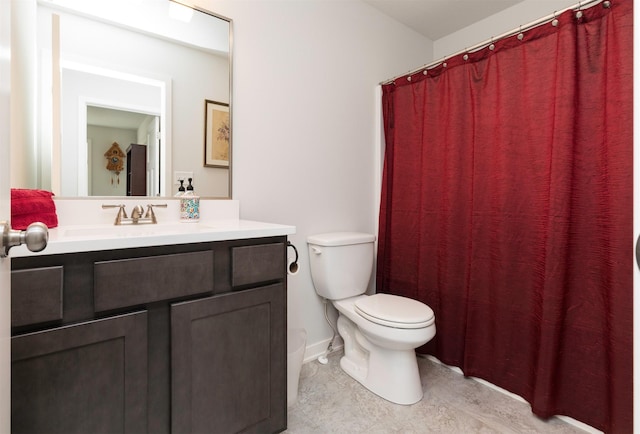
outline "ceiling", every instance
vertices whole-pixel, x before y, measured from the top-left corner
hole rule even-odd
[[[367,3],[419,33],[434,41],[439,39],[523,1],[524,0],[363,0]]]
[[[94,126],[104,126],[114,128],[133,130],[137,130],[140,126],[150,115],[141,113],[106,108],[93,106],[87,106],[87,124]]]

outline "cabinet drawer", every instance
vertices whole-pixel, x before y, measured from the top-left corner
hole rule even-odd
[[[15,327],[52,321],[62,320],[63,296],[63,266],[50,267],[12,271],[11,276],[11,326]]]
[[[231,267],[232,283],[232,287],[283,279],[285,271],[285,247],[284,243],[272,243],[268,244],[237,247],[232,248],[232,263]]]
[[[213,291],[213,278],[214,256],[213,251],[195,252],[99,262],[94,263],[94,306],[96,311],[101,311],[171,299]]]

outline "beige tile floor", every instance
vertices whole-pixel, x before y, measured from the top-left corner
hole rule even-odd
[[[529,405],[504,394],[428,359],[418,358],[419,367],[425,394],[421,401],[411,406],[403,406],[391,403],[371,393],[341,370],[338,362],[343,352],[339,351],[330,356],[328,365],[322,365],[315,361],[304,364],[301,372],[297,402],[288,409],[288,434],[363,433],[373,434],[402,433],[550,433],[556,434],[583,433],[586,432],[555,417],[545,422],[532,414]]]

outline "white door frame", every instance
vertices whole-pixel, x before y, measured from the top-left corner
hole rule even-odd
[[[11,85],[10,44],[11,40],[10,36],[12,4],[11,0],[0,0],[0,220],[10,220],[10,178],[9,174],[10,134],[10,89]],[[10,369],[11,364],[10,353],[10,258],[0,259],[0,433],[10,433],[11,402]]]

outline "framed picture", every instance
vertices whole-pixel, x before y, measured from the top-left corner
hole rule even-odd
[[[230,127],[229,104],[209,100],[205,100],[205,154],[204,167],[229,167],[230,139]]]

